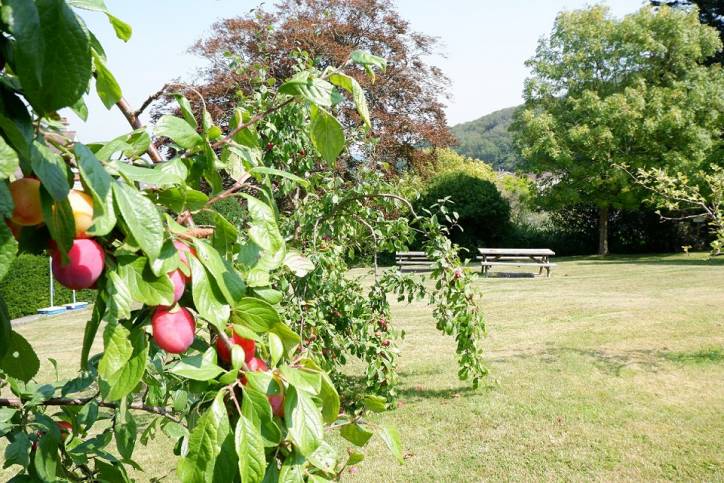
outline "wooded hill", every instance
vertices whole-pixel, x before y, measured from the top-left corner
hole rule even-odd
[[[513,172],[520,161],[512,145],[512,137],[508,130],[513,118],[513,114],[517,106],[496,111],[472,121],[452,126],[451,130],[459,143],[453,148],[462,155],[482,160],[490,164],[496,169],[501,169]]]

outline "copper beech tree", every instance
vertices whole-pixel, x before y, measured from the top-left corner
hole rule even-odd
[[[209,111],[215,119],[226,120],[240,95],[251,95],[262,76],[273,86],[277,86],[303,65],[319,69],[344,64],[355,50],[368,51],[387,60],[387,70],[367,76],[362,70],[351,74],[367,92],[372,130],[366,135],[375,140],[374,151],[367,149],[366,156],[389,162],[390,170],[411,164],[427,154],[417,149],[421,146],[449,146],[455,141],[448,130],[443,102],[449,81],[439,68],[428,64],[425,58],[438,46],[435,38],[412,30],[408,22],[401,18],[390,0],[283,0],[267,11],[263,6],[243,16],[221,20],[213,25],[210,35],[198,41],[190,51],[210,61],[198,88],[210,107]],[[360,126],[360,119],[351,101],[338,99],[341,104],[339,120],[348,130]],[[229,59],[234,59],[238,68],[229,70]]]

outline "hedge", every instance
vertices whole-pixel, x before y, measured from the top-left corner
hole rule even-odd
[[[50,306],[49,279],[49,265],[48,258],[44,256],[25,254],[20,254],[14,261],[7,275],[0,283],[0,294],[7,304],[10,316],[12,319],[37,313],[37,309]],[[61,305],[72,302],[72,291],[55,282],[55,305]],[[91,290],[77,291],[77,300],[93,303],[95,299],[95,291]]]

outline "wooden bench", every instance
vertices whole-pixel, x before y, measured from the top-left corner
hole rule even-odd
[[[539,269],[538,275],[542,275],[544,268],[546,271],[546,276],[550,278],[550,269],[557,264],[551,263],[549,257],[556,253],[549,249],[523,249],[479,248],[478,251],[480,255],[478,258],[481,262],[482,272],[486,277],[492,266],[531,266]]]
[[[410,270],[408,271],[421,270],[429,270],[432,263],[432,261],[427,258],[425,252],[419,251],[412,251],[408,252],[396,252],[395,257],[396,263],[401,271]]]

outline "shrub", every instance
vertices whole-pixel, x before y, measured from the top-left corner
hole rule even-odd
[[[37,309],[50,306],[49,277],[49,265],[47,256],[21,254],[13,262],[7,275],[0,283],[0,293],[7,304],[9,312],[11,318],[16,318],[37,313]],[[60,305],[72,302],[72,291],[55,282],[55,304]],[[94,302],[96,292],[92,290],[77,291],[77,301]]]
[[[495,183],[464,172],[451,172],[434,179],[417,202],[418,209],[430,207],[442,199],[449,198],[452,203],[449,208],[453,211],[458,213],[458,223],[463,230],[456,229],[451,231],[451,237],[453,241],[470,250],[480,246],[493,246],[499,242],[509,228],[511,211],[509,202],[503,198]]]

